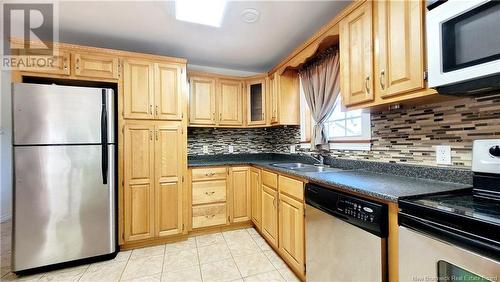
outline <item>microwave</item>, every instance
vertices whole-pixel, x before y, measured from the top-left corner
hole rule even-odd
[[[500,1],[492,0],[450,0],[448,1],[429,1],[427,6],[426,23],[427,60],[428,70],[428,86],[436,89],[439,93],[457,95],[471,95],[493,91],[500,89]]]

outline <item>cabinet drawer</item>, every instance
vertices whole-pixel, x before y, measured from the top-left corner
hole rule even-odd
[[[213,168],[206,168],[192,169],[192,181],[208,180],[221,179],[226,179],[227,173],[227,169],[224,167],[217,167]]]
[[[222,202],[226,201],[226,180],[217,180],[213,181],[208,181],[194,182],[192,185],[192,205],[211,203]]]
[[[302,201],[304,197],[304,193],[303,182],[287,177],[279,175],[279,189],[280,193],[283,193],[293,197]]]
[[[277,174],[262,170],[261,175],[261,179],[263,184],[271,188],[277,189],[278,177],[278,175]]]
[[[225,202],[220,204],[213,204],[198,206],[193,207],[192,212],[192,228],[198,228],[218,225],[225,224],[227,221],[226,210],[226,206]]]

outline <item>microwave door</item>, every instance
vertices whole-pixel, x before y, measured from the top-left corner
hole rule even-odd
[[[436,87],[450,85],[490,77],[500,73],[500,25],[497,24],[500,17],[500,1],[448,1],[429,11],[426,16],[427,32],[428,76],[429,87]]]

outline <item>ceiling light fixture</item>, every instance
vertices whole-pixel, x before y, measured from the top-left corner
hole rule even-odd
[[[260,14],[258,10],[251,8],[247,8],[249,9],[244,9],[241,13],[241,20],[246,23],[253,23],[257,21],[258,21]]]
[[[223,16],[226,4],[226,0],[175,0],[176,18],[177,20],[195,23],[217,27],[221,26]]]

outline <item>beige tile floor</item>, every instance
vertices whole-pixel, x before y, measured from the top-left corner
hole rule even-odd
[[[193,237],[181,242],[120,252],[115,259],[111,260],[38,274],[27,276],[17,276],[10,272],[10,236],[11,222],[1,223],[1,263],[0,281],[156,281],[299,281],[279,256],[275,253],[261,236],[252,228],[238,230]]]

